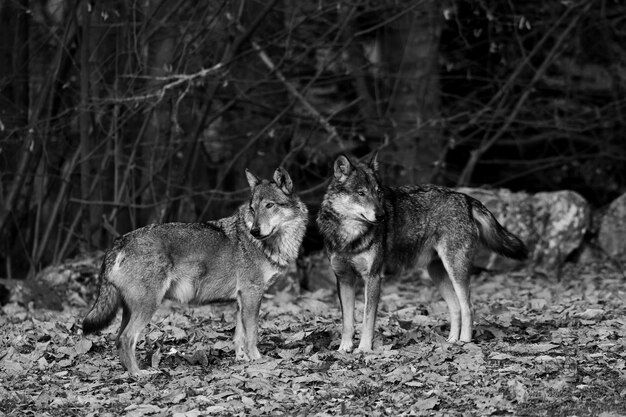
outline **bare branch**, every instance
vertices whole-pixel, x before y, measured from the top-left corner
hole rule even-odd
[[[288,92],[298,100],[315,120],[318,120],[320,123],[330,135],[329,140],[338,137],[337,131],[323,115],[309,103],[306,99],[291,82],[289,82],[282,72],[278,69],[269,56],[255,40],[251,39],[250,42],[253,48],[257,53],[261,60],[267,67],[279,80],[284,85]],[[245,30],[241,24],[237,24],[238,29],[243,32],[245,32]]]
[[[157,100],[157,102],[161,101],[167,92],[184,84],[189,84],[198,79],[204,78],[211,74],[219,71],[224,67],[224,63],[219,63],[209,68],[203,69],[195,73],[189,74],[177,74],[166,77],[149,77],[154,80],[166,82],[157,92],[120,98],[93,99],[100,104],[118,104]],[[133,79],[148,78],[148,77],[132,76]]]

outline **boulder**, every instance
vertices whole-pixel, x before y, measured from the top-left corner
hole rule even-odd
[[[532,261],[534,265],[542,267],[549,271],[560,268],[568,256],[581,247],[586,233],[590,229],[591,215],[591,210],[587,201],[579,194],[573,191],[564,190],[564,191],[538,193],[533,196],[535,212],[535,226],[539,238],[532,249]]]
[[[533,209],[531,196],[525,192],[514,193],[507,189],[487,189],[463,187],[455,190],[469,195],[481,201],[494,215],[499,222],[508,230],[522,239],[529,249],[535,245],[539,238],[536,234],[533,225]],[[484,247],[479,247],[474,259],[474,265],[481,268],[500,271],[520,268],[525,263],[497,255]]]
[[[611,203],[608,208],[601,221],[598,236],[598,244],[606,254],[613,258],[620,260],[626,260],[626,194],[623,194]]]
[[[569,255],[581,246],[584,236],[590,225],[590,207],[586,200],[574,191],[541,192],[533,195],[521,192],[515,193],[505,189],[490,190],[486,189],[464,187],[456,190],[480,200],[508,230],[520,237],[528,246],[530,254],[530,262],[534,267],[548,271],[558,270]],[[524,264],[499,256],[482,247],[475,257],[475,266],[495,270],[508,270],[520,267]]]

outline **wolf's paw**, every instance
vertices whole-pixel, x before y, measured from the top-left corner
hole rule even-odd
[[[262,359],[263,357],[256,347],[254,349],[250,349],[248,352],[242,347],[236,349],[236,360],[239,361],[248,361],[246,362],[256,361]]]
[[[153,368],[148,368],[150,369],[139,369],[132,372],[126,372],[123,374],[136,379],[145,379],[160,373],[161,372],[157,369]]]
[[[238,361],[250,361],[250,359],[247,353],[243,348],[244,347],[236,347],[235,351],[235,359]]]
[[[458,342],[459,340],[457,336],[449,336],[446,341],[453,344]]]
[[[472,342],[472,338],[471,335],[469,336],[461,336],[459,340],[459,342],[464,344],[465,343],[470,343]]]
[[[263,359],[263,355],[257,350],[259,349],[254,348],[252,351],[251,349],[248,355],[247,354],[249,362],[250,361],[257,361]]]
[[[368,338],[363,338],[360,342],[358,347],[355,352],[357,353],[361,352],[366,353],[371,353],[373,349],[373,344],[372,340]]]
[[[344,353],[348,353],[352,351],[353,349],[353,343],[351,342],[344,342],[342,341],[338,349],[338,351]]]

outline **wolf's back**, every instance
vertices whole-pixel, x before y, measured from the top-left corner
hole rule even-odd
[[[93,333],[106,327],[112,322],[116,315],[120,302],[120,295],[118,290],[109,280],[107,276],[111,266],[111,261],[115,259],[116,251],[112,251],[107,253],[101,267],[100,274],[100,284],[98,296],[94,305],[83,320],[83,334]]]
[[[524,260],[528,258],[528,250],[525,244],[516,236],[508,231],[498,222],[490,211],[480,202],[470,197],[471,211],[474,219],[480,231],[481,242],[487,247],[497,253],[510,258],[518,260]]]

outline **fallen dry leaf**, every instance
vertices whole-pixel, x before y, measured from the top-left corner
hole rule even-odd
[[[29,310],[15,304],[2,307],[0,322],[0,411],[8,415],[125,415],[132,416],[277,415],[517,415],[521,416],[626,415],[626,327],[623,279],[619,273],[592,274],[579,267],[568,272],[560,283],[554,278],[501,275],[475,277],[472,290],[476,319],[475,342],[463,345],[445,343],[449,313],[434,288],[420,280],[405,279],[385,282],[377,323],[374,353],[360,354],[335,352],[340,340],[341,316],[336,296],[329,290],[300,294],[283,292],[262,301],[258,348],[266,358],[255,363],[235,362],[232,341],[235,311],[232,306],[190,307],[167,306],[159,311],[138,342],[137,355],[142,368],[156,367],[142,379],[130,378],[120,365],[114,342],[120,319],[100,334],[83,338],[76,324],[87,310],[69,306],[59,312]],[[357,339],[363,310],[362,293],[357,298]]]

